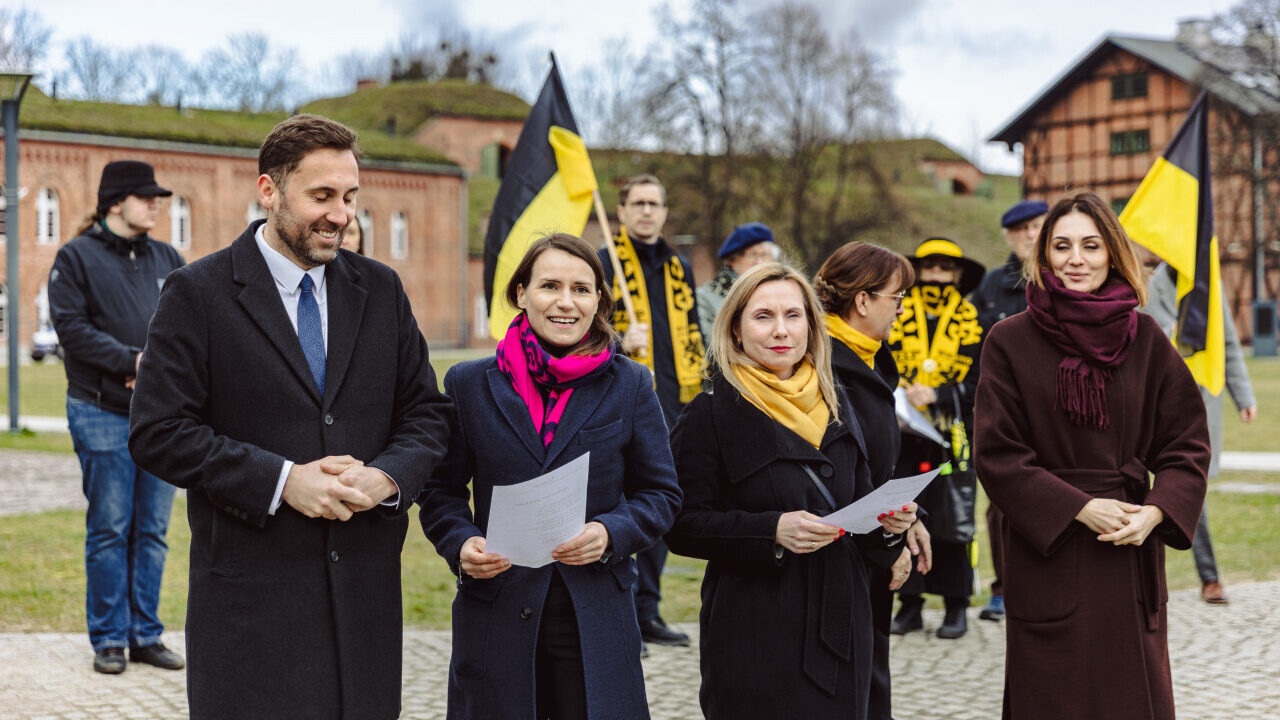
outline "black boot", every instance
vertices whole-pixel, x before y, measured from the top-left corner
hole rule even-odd
[[[902,594],[900,598],[901,604],[899,610],[892,620],[889,634],[898,635],[903,635],[911,631],[923,629],[922,609],[924,601],[920,595],[908,595]]]
[[[944,621],[937,631],[937,637],[945,639],[958,639],[967,633],[967,618],[968,598],[948,598],[946,600],[946,611]]]

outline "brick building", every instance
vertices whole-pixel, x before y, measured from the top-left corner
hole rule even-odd
[[[162,203],[154,238],[171,243],[190,261],[231,244],[249,220],[264,215],[256,200],[257,144],[285,114],[258,114],[54,100],[31,88],[20,110],[20,220],[19,339],[25,346],[40,321],[39,298],[58,248],[94,208],[101,169],[110,160],[133,158],[153,164],[159,183],[175,193]],[[358,214],[364,226],[366,253],[395,269],[403,280],[422,332],[435,347],[456,347],[470,343],[473,309],[468,288],[468,176],[501,157],[507,135],[519,133],[520,121],[507,118],[523,101],[501,92],[506,116],[486,117],[481,104],[458,101],[465,88],[448,88],[449,97],[434,96],[431,83],[404,83],[412,88],[395,88],[395,96],[431,95],[434,109],[415,124],[379,126],[367,118],[388,117],[389,94],[370,87],[345,97],[318,101],[336,112],[309,106],[302,110],[330,115],[358,129],[363,153]],[[485,87],[476,96],[500,92]]]
[[[1243,46],[1223,46],[1212,41],[1206,20],[1182,21],[1176,40],[1165,40],[1107,35],[1061,74],[989,139],[1023,147],[1023,196],[1052,202],[1071,188],[1090,188],[1109,201],[1118,214],[1148,170],[1170,141],[1202,88],[1210,93],[1210,135],[1215,227],[1220,244],[1224,290],[1243,341],[1252,338],[1251,304],[1255,297],[1274,298],[1280,288],[1280,244],[1274,222],[1280,191],[1253,182],[1253,173],[1278,162],[1273,149],[1263,154],[1252,118],[1280,113],[1280,98],[1266,91],[1266,83],[1257,81],[1270,71],[1273,84],[1276,78],[1268,59],[1267,39],[1252,36]]]

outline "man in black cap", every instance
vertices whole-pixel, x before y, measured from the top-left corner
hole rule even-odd
[[[711,336],[714,320],[734,281],[743,273],[758,264],[775,260],[778,256],[778,247],[774,241],[774,235],[769,227],[760,222],[750,222],[736,227],[726,239],[718,251],[718,256],[723,264],[713,279],[698,288],[696,293],[700,328],[704,339]]]
[[[988,271],[970,299],[979,312],[979,321],[985,333],[998,321],[1025,310],[1027,305],[1023,264],[1032,253],[1049,207],[1047,203],[1040,201],[1024,200],[1011,207],[1001,218],[1002,234],[1011,251],[1004,265]],[[1002,514],[994,504],[989,504],[986,516],[994,569],[990,602],[980,611],[979,618],[998,622],[1005,616],[1002,592],[1002,568],[1003,552],[1000,527]]]
[[[184,667],[184,659],[161,643],[163,628],[157,610],[167,546],[166,537],[175,488],[134,465],[128,449],[128,417],[134,382],[149,327],[165,277],[185,262],[170,245],[150,239],[148,233],[156,225],[158,198],[173,194],[156,184],[152,165],[136,160],[108,162],[102,173],[96,210],[77,231],[77,237],[59,249],[50,274],[48,293],[52,321],[63,348],[68,387],[67,410],[69,429],[83,470],[83,489],[88,501],[86,529],[87,623],[97,673],[117,674],[126,670],[125,647],[131,660],[174,670]]]

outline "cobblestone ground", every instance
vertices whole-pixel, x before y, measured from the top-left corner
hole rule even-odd
[[[64,509],[84,509],[87,505],[81,483],[81,469],[75,453],[53,453],[5,450],[0,453],[0,516]]]
[[[1176,699],[1180,717],[1202,720],[1260,720],[1277,718],[1280,693],[1280,582],[1231,585],[1231,606],[1209,606],[1200,601],[1196,589],[1173,593],[1170,603],[1170,643]],[[133,665],[121,676],[110,677],[93,674],[88,643],[80,634],[0,634],[0,718],[64,720],[165,719],[186,717],[184,674]],[[970,611],[970,634],[958,641],[940,640],[930,633],[941,623],[941,611],[926,611],[926,632],[893,638],[892,657],[896,717],[901,720],[926,719],[987,720],[1000,717],[1003,664],[1003,624],[976,620],[976,609]],[[403,719],[426,720],[444,717],[450,635],[446,631],[407,630],[405,634]],[[699,718],[697,648],[653,647],[644,667],[653,720]],[[168,636],[165,641],[180,652],[183,648],[181,634]],[[696,626],[682,625],[683,629],[696,636]]]

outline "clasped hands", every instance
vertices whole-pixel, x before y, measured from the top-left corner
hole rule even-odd
[[[801,510],[783,513],[779,518],[775,534],[775,543],[787,550],[797,554],[811,553],[821,549],[845,534],[844,529],[824,523],[820,517],[806,511]],[[886,533],[901,534],[910,528],[916,521],[916,503],[910,502],[899,511],[895,509],[881,515],[877,518]]]
[[[609,534],[605,526],[596,520],[585,524],[582,532],[576,537],[556,547],[551,554],[554,560],[566,565],[586,565],[600,560],[609,544]],[[486,539],[479,535],[468,538],[463,544],[459,557],[459,564],[462,571],[476,579],[486,579],[491,578],[511,568],[511,562],[497,553],[485,553]]]
[[[1138,505],[1108,498],[1092,498],[1078,513],[1074,518],[1099,535],[1097,539],[1102,542],[1110,542],[1117,546],[1129,544],[1141,545],[1149,535],[1164,519],[1164,513],[1159,507],[1152,505]]]
[[[373,508],[397,492],[397,487],[386,474],[374,468],[366,467],[363,462],[349,455],[327,457],[305,464],[295,463],[290,469],[280,498],[305,516],[346,521],[355,513]]]

